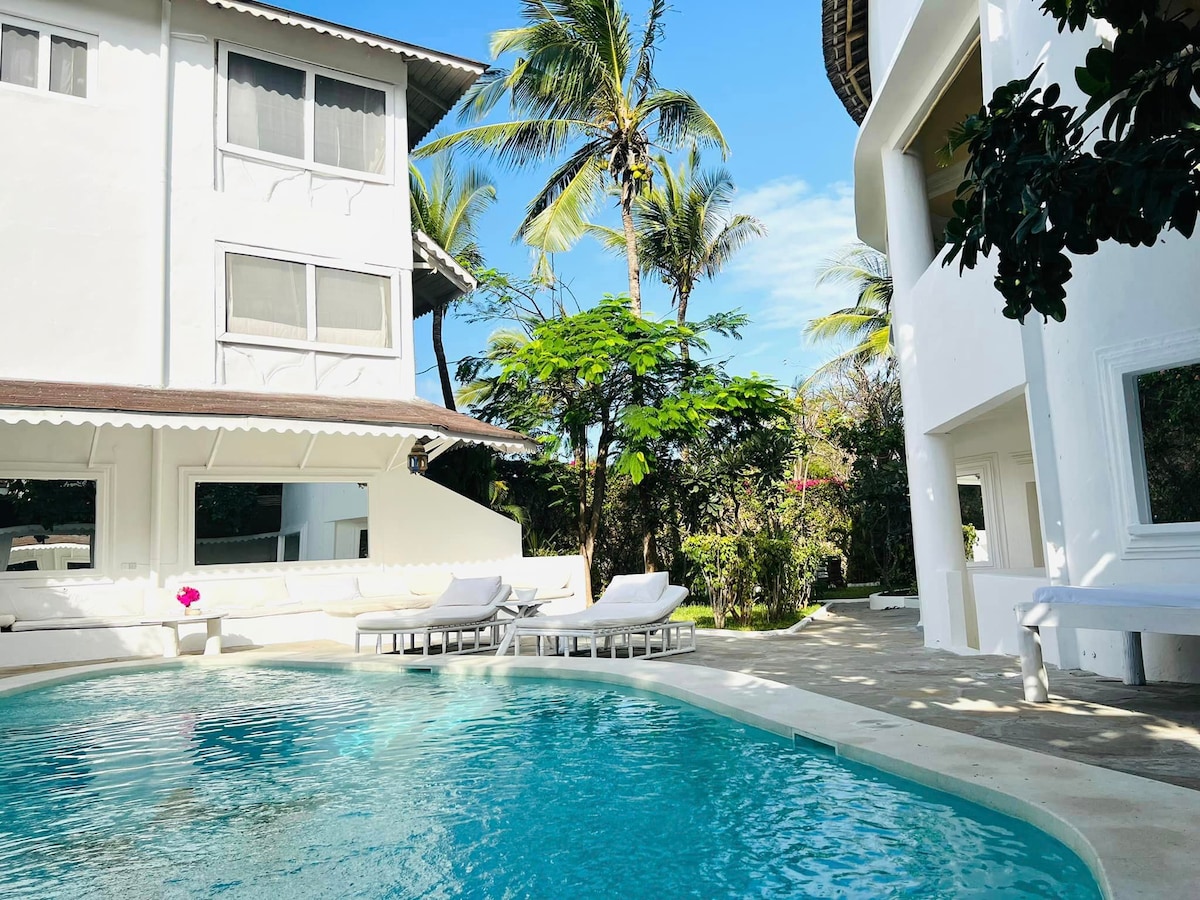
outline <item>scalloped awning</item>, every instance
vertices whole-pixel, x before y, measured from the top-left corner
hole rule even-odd
[[[408,82],[409,150],[414,147],[433,130],[470,87],[487,69],[486,64],[352,28],[271,5],[247,0],[203,0],[210,5],[327,35],[393,53],[402,57],[408,65]]]
[[[298,394],[276,394],[223,390],[197,390],[93,384],[0,380],[0,423],[79,424],[202,430],[232,430],[402,437],[438,441],[442,447],[459,442],[479,443],[512,453],[534,452],[538,446],[525,436],[421,400],[360,399]]]

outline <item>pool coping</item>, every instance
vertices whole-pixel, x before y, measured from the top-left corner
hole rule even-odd
[[[456,675],[556,678],[618,684],[680,700],[790,739],[807,739],[832,749],[837,755],[966,799],[1033,824],[1069,846],[1088,865],[1107,900],[1195,900],[1200,877],[1200,792],[1048,755],[920,723],[755,676],[700,666],[674,666],[653,661],[538,657],[450,657],[350,656],[298,651],[273,651],[269,648],[224,656],[118,662],[0,677],[0,696],[121,670],[146,670],[169,665],[253,665],[265,662],[378,671],[421,670]]]

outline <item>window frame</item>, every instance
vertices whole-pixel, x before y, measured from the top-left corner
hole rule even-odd
[[[293,469],[267,468],[257,469],[239,468],[236,472],[216,471],[203,467],[181,467],[179,471],[179,557],[188,572],[210,574],[255,572],[268,576],[273,573],[285,574],[289,571],[304,572],[313,569],[360,572],[372,571],[381,563],[370,546],[368,558],[317,560],[278,561],[271,563],[237,563],[198,566],[195,557],[196,536],[195,520],[196,486],[201,483],[366,484],[368,523],[372,516],[372,495],[378,485],[376,470],[324,469],[297,471]],[[307,550],[308,538],[307,529],[301,527],[301,556]],[[295,533],[280,530],[278,539],[280,556],[286,535]]]
[[[1007,531],[1003,508],[1002,486],[999,473],[999,461],[997,453],[956,458],[956,484],[960,478],[978,478],[981,490],[983,511],[988,542],[988,559],[980,561],[966,560],[966,566],[971,569],[1005,569],[1008,561]]]
[[[395,134],[395,85],[377,81],[305,61],[221,40],[218,44],[217,100],[217,148],[220,153],[349,180],[388,185],[395,184],[396,139]],[[228,56],[230,52],[302,71],[305,77],[304,118],[305,155],[303,159],[259,150],[230,142],[228,135]],[[385,150],[384,171],[379,174],[317,162],[315,156],[315,80],[318,75],[380,91],[385,96]]]
[[[1146,475],[1140,406],[1137,390],[1137,378],[1142,374],[1200,363],[1200,329],[1151,337],[1112,347],[1098,349],[1096,353],[1108,458],[1113,494],[1114,524],[1122,546],[1122,559],[1169,558],[1191,559],[1200,558],[1200,522],[1154,524],[1151,517],[1149,491]]]
[[[0,467],[0,480],[19,479],[61,481],[77,481],[88,480],[96,482],[96,506],[92,554],[93,565],[89,568],[13,571],[0,570],[0,582],[74,579],[74,583],[108,583],[114,571],[112,551],[113,537],[116,533],[114,505],[110,502],[114,465],[100,464],[88,466],[52,465],[11,463]]]
[[[98,35],[88,33],[46,22],[24,18],[0,11],[0,27],[7,25],[37,31],[39,39],[37,85],[31,87],[0,81],[0,89],[17,91],[27,94],[52,97],[75,103],[92,103],[97,88],[98,52]],[[82,97],[50,90],[51,52],[51,40],[53,36],[84,43],[87,49],[86,95]]]
[[[332,353],[344,355],[397,359],[403,356],[401,340],[404,331],[400,327],[401,303],[400,269],[394,267],[357,263],[305,254],[222,242],[216,244],[217,343]],[[274,261],[302,264],[306,266],[306,327],[311,339],[301,340],[260,335],[251,335],[228,331],[229,303],[226,267],[227,254],[251,256]],[[391,285],[389,335],[390,347],[380,347],[322,342],[316,340],[317,322],[316,267],[389,278]]]

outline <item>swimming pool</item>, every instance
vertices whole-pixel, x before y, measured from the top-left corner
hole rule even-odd
[[[274,667],[187,667],[75,681],[0,699],[0,894],[10,897],[418,898],[762,897],[813,898],[1051,898],[1097,900],[1101,894],[1083,863],[1062,844],[1023,823],[680,703],[615,687],[572,682],[447,677],[423,673],[335,672]]]

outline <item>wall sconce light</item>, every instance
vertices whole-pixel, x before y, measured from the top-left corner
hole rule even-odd
[[[411,474],[423,476],[427,471],[429,460],[429,456],[425,449],[424,439],[418,441],[410,452],[408,458],[408,467]]]

